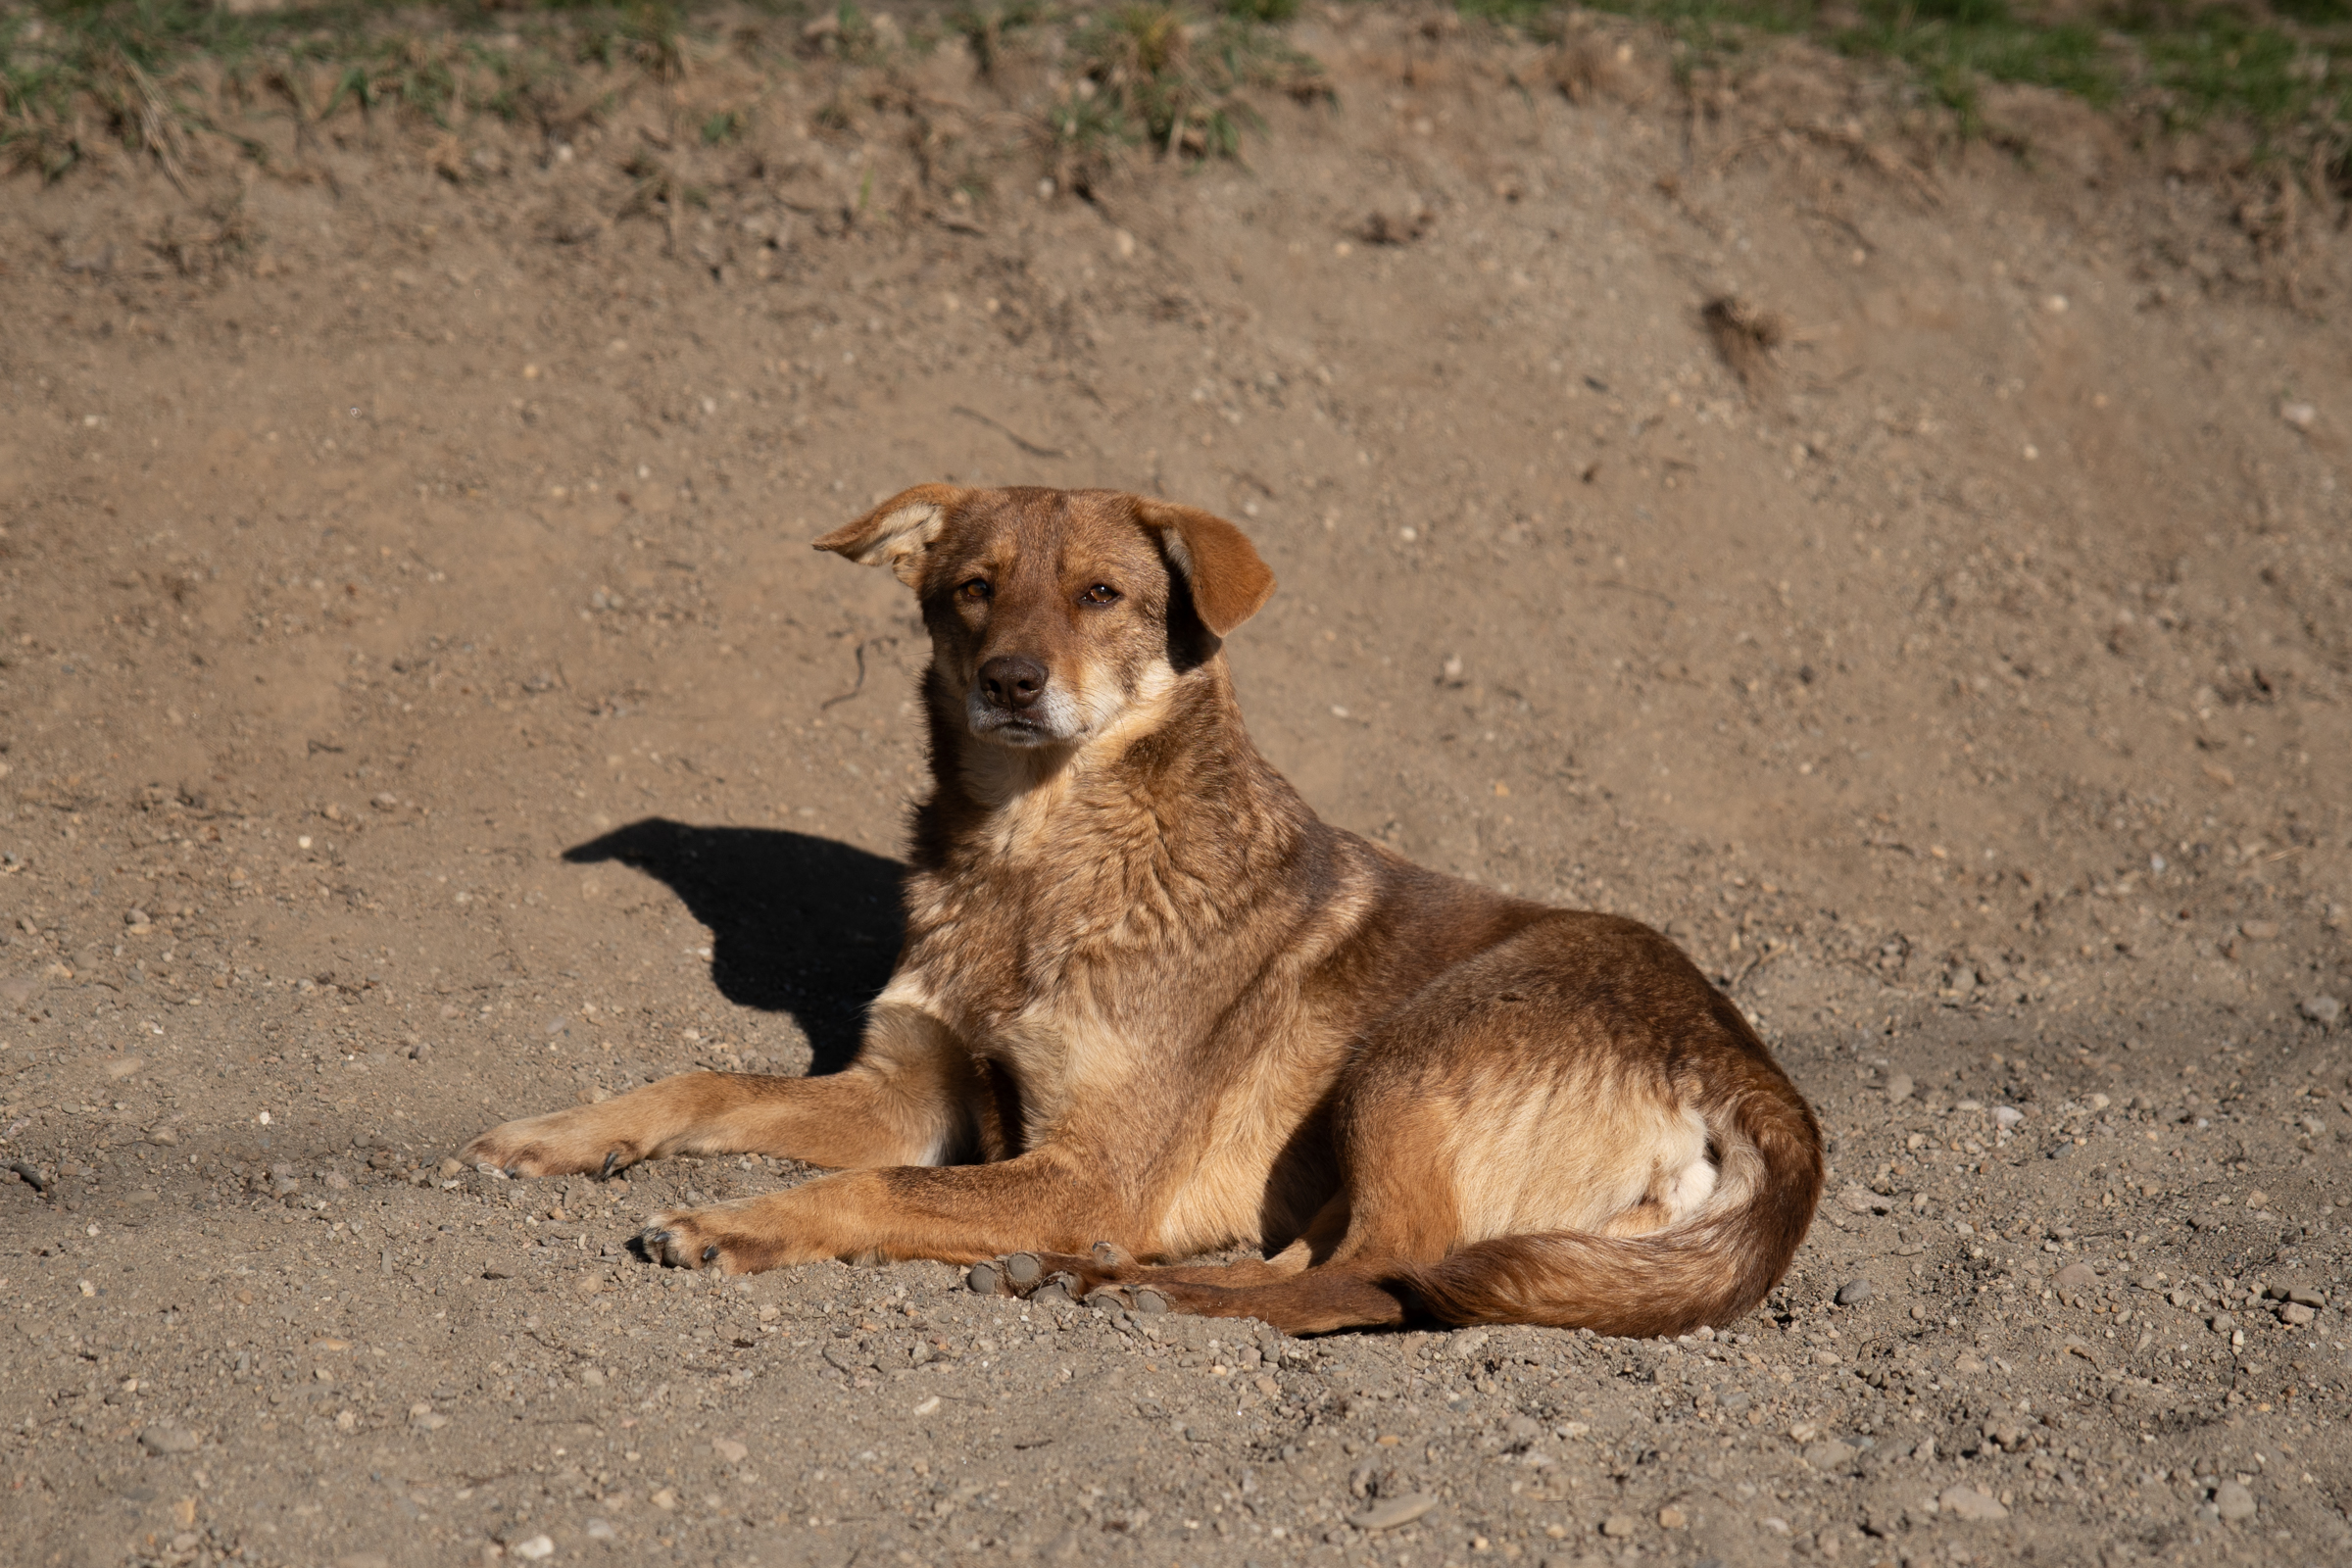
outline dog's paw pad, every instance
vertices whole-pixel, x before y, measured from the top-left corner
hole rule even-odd
[[[1055,1272],[1036,1289],[1031,1298],[1033,1301],[1048,1304],[1069,1304],[1077,1301],[1082,1288],[1076,1277],[1068,1272]]]
[[[1145,1286],[1132,1291],[1132,1310],[1138,1313],[1151,1314],[1164,1313],[1170,1310],[1170,1302],[1167,1297],[1154,1287]]]
[[[1012,1294],[1005,1282],[1005,1271],[1000,1262],[984,1260],[972,1265],[966,1276],[967,1288],[974,1294],[986,1296],[1004,1296]]]
[[[1044,1275],[1043,1264],[1036,1254],[1028,1252],[1015,1252],[999,1260],[1004,1278],[1015,1291],[1025,1292],[1035,1287]]]

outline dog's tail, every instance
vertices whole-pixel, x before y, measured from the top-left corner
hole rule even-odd
[[[1743,1071],[1697,1102],[1716,1147],[1720,1174],[1713,1198],[1698,1215],[1666,1231],[1625,1239],[1572,1231],[1509,1235],[1464,1246],[1437,1264],[1409,1271],[1389,1284],[1404,1299],[1408,1313],[1448,1325],[1526,1323],[1580,1328],[1619,1337],[1679,1336],[1702,1326],[1727,1325],[1756,1305],[1784,1275],[1814,1215],[1824,1181],[1822,1135],[1811,1108],[1775,1065],[1734,1004],[1718,997],[1717,1015],[1742,1046]]]

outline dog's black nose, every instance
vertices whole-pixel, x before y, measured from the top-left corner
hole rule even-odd
[[[1036,661],[1022,656],[998,656],[982,664],[978,673],[984,700],[993,708],[1016,711],[1029,710],[1041,699],[1049,677],[1047,669]]]

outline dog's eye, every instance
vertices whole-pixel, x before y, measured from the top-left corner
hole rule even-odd
[[[984,578],[975,578],[961,584],[957,590],[958,595],[968,601],[979,603],[988,601],[992,594],[992,587]]]
[[[1121,596],[1115,589],[1106,584],[1097,583],[1084,591],[1080,597],[1083,603],[1098,606],[1106,606],[1117,602]]]

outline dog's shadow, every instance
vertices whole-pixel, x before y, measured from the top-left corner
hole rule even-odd
[[[564,859],[575,864],[616,861],[644,872],[669,887],[712,933],[711,976],[723,996],[738,1005],[791,1014],[811,1043],[811,1075],[840,1071],[857,1054],[866,1008],[892,974],[902,936],[901,863],[842,843],[790,831],[691,825],[650,817],[565,851]]]

